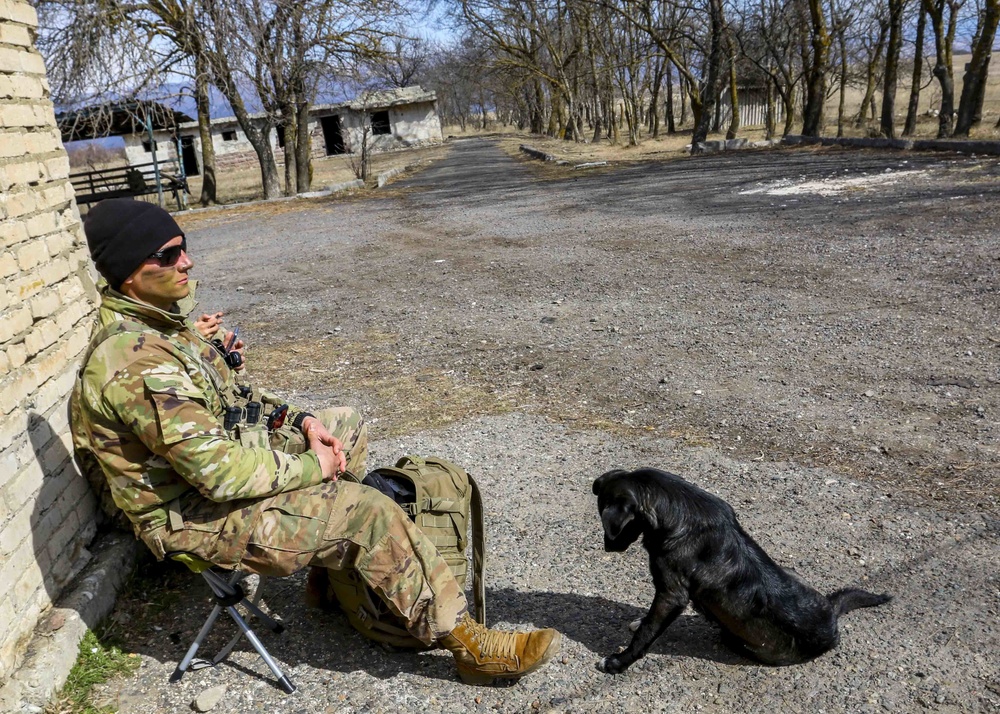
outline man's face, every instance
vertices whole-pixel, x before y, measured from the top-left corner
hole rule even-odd
[[[187,254],[183,236],[177,236],[164,244],[158,252],[147,258],[121,286],[120,292],[128,297],[147,303],[167,311],[174,303],[188,295],[190,290],[187,273],[193,266],[193,262]]]

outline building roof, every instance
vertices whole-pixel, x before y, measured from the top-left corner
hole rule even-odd
[[[96,105],[57,114],[56,119],[64,142],[134,134],[146,131],[147,117],[155,130],[171,130],[193,121],[190,116],[157,102],[140,100],[126,100],[118,102]]]
[[[417,85],[395,89],[364,92],[355,99],[338,103],[313,105],[310,109],[310,113],[327,112],[340,109],[350,109],[356,111],[371,111],[385,109],[395,106],[424,102],[436,101],[436,93],[431,90],[425,90]],[[235,116],[225,116],[211,119],[210,126],[234,125],[238,123]],[[188,119],[186,123],[178,126],[186,129],[197,127],[197,121]],[[253,119],[266,117],[266,112],[256,112],[249,115]]]

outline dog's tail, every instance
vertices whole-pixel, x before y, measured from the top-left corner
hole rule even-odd
[[[846,588],[834,592],[827,596],[835,612],[838,617],[856,609],[877,606],[889,602],[893,596],[886,594],[875,594],[855,588]]]

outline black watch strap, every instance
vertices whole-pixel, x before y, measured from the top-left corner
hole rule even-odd
[[[302,425],[306,419],[311,417],[314,418],[316,417],[312,414],[304,411],[297,414],[294,419],[292,423],[292,427],[302,432]]]

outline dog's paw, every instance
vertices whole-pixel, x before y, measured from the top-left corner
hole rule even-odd
[[[628,665],[623,665],[619,657],[614,655],[603,658],[596,664],[599,671],[609,674],[618,674],[626,670]]]

